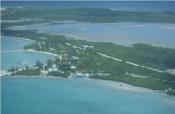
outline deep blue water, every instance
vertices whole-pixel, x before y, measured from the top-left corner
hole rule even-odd
[[[36,62],[36,61],[40,60],[38,61],[45,63],[48,59],[52,59],[56,58],[54,56],[41,53],[31,52],[21,52],[22,49],[23,51],[24,46],[28,45],[29,44],[33,43],[33,41],[12,37],[4,36],[2,37],[1,38],[1,45],[1,70],[7,70],[13,67],[22,67],[27,64],[30,66],[34,66]]]
[[[133,1],[135,2],[127,1],[75,1],[77,2],[73,1],[9,1],[3,1],[2,3],[2,7],[24,7],[41,8],[108,8],[113,10],[126,11],[175,11],[175,1]]]

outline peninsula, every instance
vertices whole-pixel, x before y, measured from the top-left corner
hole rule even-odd
[[[2,22],[2,35],[7,36],[12,36],[30,39],[35,41],[34,43],[25,47],[25,49],[29,51],[33,51],[48,52],[56,55],[56,60],[48,60],[46,64],[37,61],[36,65],[31,67],[27,66],[21,69],[17,68],[12,68],[8,70],[13,75],[37,75],[69,77],[76,75],[76,76],[80,76],[99,79],[119,81],[133,85],[147,88],[155,90],[160,90],[164,91],[169,94],[175,95],[175,75],[174,71],[175,63],[175,50],[167,48],[157,47],[147,44],[135,44],[130,47],[121,46],[113,43],[101,42],[96,42],[78,39],[61,35],[54,35],[39,33],[33,30],[10,30],[6,28],[13,26],[31,24],[44,23],[49,22],[50,24],[54,20],[73,20],[87,22],[109,22],[129,21],[138,22],[152,22],[175,23],[175,14],[172,12],[151,13],[145,12],[146,13],[132,12],[121,12],[113,11],[106,9],[67,9],[63,10],[57,9],[41,9],[35,10],[26,8],[22,9],[19,8],[13,9],[10,8],[2,11],[2,19],[7,20],[18,20],[24,18],[36,17],[36,20],[26,20],[14,22]],[[45,15],[38,15],[38,12],[46,12]],[[103,17],[107,17],[110,16],[110,20],[106,18],[100,18]],[[42,18],[42,21],[37,19]],[[82,15],[86,13],[86,16]]]

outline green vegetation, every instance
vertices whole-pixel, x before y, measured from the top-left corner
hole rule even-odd
[[[169,90],[167,93],[167,94],[172,95],[174,95],[175,97],[175,89],[171,89],[173,90]]]
[[[175,88],[175,83],[174,85],[175,78],[173,75],[166,73],[161,73],[157,72],[147,69],[133,66],[125,63],[126,61],[130,61],[138,64],[147,66],[164,70],[174,68],[175,64],[175,50],[171,49],[158,47],[154,47],[150,45],[140,44],[136,44],[131,47],[127,47],[121,46],[111,43],[98,42],[94,42],[82,40],[68,39],[63,36],[59,36],[44,34],[28,31],[21,31],[23,32],[15,31],[9,31],[5,33],[7,33],[13,36],[26,37],[24,38],[34,39],[37,41],[36,43],[29,45],[24,48],[29,49],[34,49],[40,51],[46,51],[60,55],[67,55],[63,57],[62,64],[59,60],[55,61],[48,60],[48,65],[57,64],[61,71],[67,71],[72,72],[69,66],[73,65],[77,67],[76,71],[84,73],[90,73],[90,78],[95,78],[109,80],[113,80],[120,81],[137,86],[139,86],[157,90],[164,90],[170,88]],[[120,62],[109,59],[101,56],[96,53],[100,52],[110,56],[118,58],[125,61]],[[77,48],[73,48],[73,46],[65,45],[67,43],[78,46],[82,48],[85,45],[93,46],[93,48],[87,48],[86,50],[82,50]],[[59,72],[53,72],[48,75],[60,75]],[[73,56],[75,56],[79,58],[77,61],[70,58]],[[142,77],[133,77],[131,74],[137,75]],[[98,75],[100,74],[109,74],[107,75]]]
[[[25,69],[25,70],[14,72],[16,73],[12,73],[12,75],[30,75],[28,76],[33,75],[40,75],[40,70],[38,69]]]
[[[43,65],[44,64],[39,61],[37,61],[35,66],[39,68],[40,69],[42,69]]]
[[[175,64],[175,50],[173,49],[157,47],[145,44],[136,44],[131,47],[126,47],[117,45],[112,43],[96,42],[92,42],[83,40],[67,39],[67,38],[63,36],[59,36],[37,33],[34,31],[26,31],[8,30],[4,30],[4,35],[8,35],[20,37],[23,37],[38,41],[38,42],[37,42],[31,45],[25,47],[25,49],[29,49],[31,48],[40,51],[48,51],[56,54],[60,54],[60,51],[63,52],[65,51],[71,54],[72,53],[76,54],[76,50],[71,48],[70,46],[65,45],[65,43],[69,43],[78,46],[87,45],[94,46],[93,50],[89,48],[89,52],[99,52],[104,53],[107,55],[121,59],[125,61],[128,61],[142,65],[149,66],[155,68],[157,68],[163,70],[170,69],[174,68]],[[56,50],[50,50],[48,47],[55,49]],[[42,46],[37,45],[39,41],[41,45]],[[41,44],[44,42],[46,44]]]
[[[120,46],[110,43],[98,43],[96,46],[95,50],[99,52],[102,52],[106,54],[114,57],[121,58],[124,60],[129,61],[142,65],[151,66],[149,67],[158,68],[164,70],[170,68],[174,68],[175,64],[175,51],[174,49],[170,49],[158,47],[150,46],[152,45],[142,44],[136,44],[131,47],[126,47]],[[111,53],[112,52],[114,53]]]
[[[126,22],[130,21],[135,22],[154,22],[171,23],[175,23],[175,13],[173,12],[138,12],[118,11],[113,11],[109,9],[97,8],[93,8],[89,9],[87,8],[67,9],[57,9],[35,8],[21,8],[23,9],[17,8],[8,8],[8,9],[1,11],[2,15],[2,20],[14,20],[27,18],[30,19],[42,19],[47,21],[56,20],[61,20],[59,21],[66,20],[72,20],[86,22],[98,22],[102,23],[111,22],[118,22],[122,21]]]
[[[53,61],[49,59],[48,58],[46,65],[47,63],[47,67],[51,67],[53,65]]]
[[[68,78],[70,74],[71,73],[67,72],[62,73],[64,72],[55,71],[51,71],[50,73],[49,71],[47,75],[50,76],[57,76],[61,77]]]
[[[166,93],[174,95],[175,83],[175,76],[164,71],[166,70],[175,68],[175,50],[166,48],[156,47],[150,45],[144,44],[136,44],[131,47],[126,47],[117,45],[112,43],[96,42],[74,39],[69,39],[64,36],[58,35],[52,35],[41,33],[37,33],[37,31],[27,30],[9,30],[5,28],[17,25],[22,25],[26,22],[17,22],[13,23],[2,23],[2,35],[8,36],[12,36],[23,37],[37,41],[32,44],[25,47],[25,49],[32,49],[40,51],[51,52],[60,56],[54,60],[48,60],[46,64],[44,64],[38,61],[35,66],[39,69],[28,69],[16,72],[12,75],[36,75],[44,72],[41,71],[47,71],[47,76],[55,76],[68,77],[72,73],[80,73],[89,74],[90,78],[94,78],[108,80],[114,80],[123,82],[137,86],[145,87],[156,90],[170,90]],[[41,18],[45,20],[40,22],[49,22],[53,20],[70,20],[94,22],[115,22],[122,21],[145,22],[154,22],[175,23],[175,14],[171,12],[125,12],[113,11],[106,9],[30,9],[24,8],[23,10],[19,9],[13,9],[9,8],[9,9],[2,11],[2,19],[7,20],[12,20],[24,18]],[[118,61],[98,54],[101,53],[114,58],[120,59],[123,61]],[[144,67],[140,67],[129,64],[126,62],[131,62],[140,65],[144,66]],[[146,68],[146,67],[149,67],[161,70],[163,72],[159,72]],[[11,68],[10,72],[14,72],[16,70]],[[26,24],[31,24],[37,22],[35,21]],[[37,15],[42,14],[44,15]]]

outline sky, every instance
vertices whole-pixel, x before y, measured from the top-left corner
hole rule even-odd
[[[4,1],[168,1],[166,0],[1,0]],[[170,1],[175,1],[175,0],[167,0]]]

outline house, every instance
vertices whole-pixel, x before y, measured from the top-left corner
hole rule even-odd
[[[74,70],[78,68],[77,67],[73,65],[71,67],[70,65],[70,69]]]

